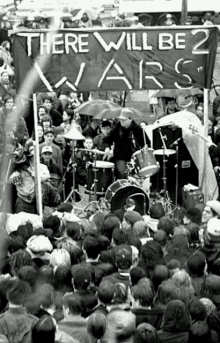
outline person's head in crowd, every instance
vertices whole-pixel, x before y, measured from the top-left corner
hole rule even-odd
[[[157,333],[157,331],[151,324],[147,323],[141,323],[136,329],[133,339],[133,343],[159,343],[159,339]]]
[[[111,129],[111,122],[107,120],[103,120],[101,124],[101,131],[104,137],[105,137],[107,136]]]
[[[200,298],[199,301],[203,303],[206,308],[206,313],[208,318],[211,314],[212,314],[216,312],[216,307],[212,301],[208,298]]]
[[[114,247],[121,244],[126,244],[127,242],[127,233],[126,231],[119,228],[115,228],[112,234],[111,246]]]
[[[125,210],[123,209],[116,209],[118,210],[114,211],[112,215],[115,215],[120,221],[121,224],[123,221]],[[105,219],[107,217],[106,215]]]
[[[220,276],[220,258],[218,257],[210,266],[210,273]]]
[[[179,235],[174,236],[172,240],[172,245],[171,249],[172,249],[174,256],[176,256],[180,254],[183,254],[187,252],[189,247],[188,239],[182,235],[180,234],[181,235],[177,234]]]
[[[120,309],[115,309],[110,312],[107,316],[107,326],[108,328],[106,333],[106,337],[107,341],[113,340],[116,343],[123,343],[121,342],[132,343],[133,341],[133,336],[135,332],[136,326],[136,318],[134,314],[129,311],[125,311]]]
[[[42,285],[43,284],[51,284],[53,287],[54,283],[54,275],[53,268],[49,265],[42,265],[39,269],[38,280],[38,284]]]
[[[64,290],[68,290],[69,292],[73,290],[72,283],[72,276],[71,271],[67,266],[63,265],[58,265],[55,271],[54,272],[54,286],[56,290],[60,291]]]
[[[43,118],[46,114],[46,110],[44,106],[39,106],[38,109],[38,118],[40,123],[41,123]]]
[[[53,149],[51,146],[44,146],[42,149],[41,153],[41,157],[42,161],[45,165],[50,165],[51,161],[52,161],[52,157]]]
[[[5,85],[9,84],[9,75],[7,71],[2,71],[1,74],[1,82],[4,86],[5,83]]]
[[[42,222],[44,230],[45,229],[51,229],[53,232],[53,236],[55,237],[59,237],[61,234],[60,229],[61,231],[61,222],[59,218],[57,216],[53,215],[48,215],[50,216],[45,217]]]
[[[161,203],[155,203],[157,204],[153,204],[150,208],[149,213],[151,218],[154,219],[160,220],[161,218],[165,216],[165,214],[163,206]]]
[[[46,96],[43,101],[43,105],[46,109],[47,113],[48,112],[52,109],[52,104],[53,106],[52,102],[52,98],[50,96]]]
[[[189,331],[191,327],[191,320],[189,312],[186,305],[181,301],[179,300],[171,300],[168,304],[165,310],[161,326],[162,330],[174,333],[189,332]],[[187,340],[184,341],[187,342]]]
[[[78,222],[74,222],[68,221],[66,224],[66,232],[67,236],[71,238],[72,240],[77,241],[80,239],[81,235],[81,226]]]
[[[187,266],[189,273],[190,277],[195,276],[201,277],[204,276],[206,265],[206,258],[204,254],[198,251],[195,252],[195,253],[190,256],[187,262]]]
[[[20,250],[21,250],[25,249],[26,245],[22,237],[18,236],[16,232],[16,234],[12,233],[10,235],[10,240],[9,244],[8,249],[9,254],[12,254]]]
[[[64,123],[66,123],[70,124],[73,119],[74,115],[74,111],[70,109],[67,109],[63,111],[63,113],[62,118]]]
[[[55,291],[54,287],[50,284],[45,283],[38,287],[37,292],[37,298],[41,308],[49,312],[48,310],[53,309],[54,309],[55,305]]]
[[[125,129],[129,127],[130,127],[130,126],[132,122],[132,117],[133,115],[131,110],[127,108],[123,108],[119,117],[118,117],[121,127],[125,128]]]
[[[14,98],[10,95],[6,95],[4,98],[4,105],[6,110],[8,111],[12,111],[14,104]]]
[[[107,251],[110,247],[111,243],[107,237],[103,235],[101,235],[98,237],[100,248],[100,252],[103,251]]]
[[[38,123],[37,128],[38,137],[37,137],[40,144],[44,139],[44,134],[43,127],[40,123],[39,125]]]
[[[141,261],[140,265],[144,270],[149,272],[151,276],[153,273],[153,271],[156,265],[161,264],[163,264],[163,252],[162,248],[159,244],[159,243],[152,241],[150,241],[148,242],[142,246],[141,257]]]
[[[202,222],[203,224],[207,224],[210,219],[216,217],[217,219],[220,215],[220,202],[216,200],[212,200],[207,202],[202,214]]]
[[[189,236],[189,230],[185,227],[182,225],[177,225],[174,229],[173,233],[173,237],[180,235],[188,238]]]
[[[63,303],[64,319],[69,317],[70,316],[81,316],[82,311],[83,307],[83,299],[80,297],[75,293],[72,293],[64,295],[63,299]]]
[[[178,287],[174,290],[173,295],[173,299],[178,300],[180,300],[188,307],[190,303],[195,297],[195,292],[193,288],[192,287],[184,286],[185,285]]]
[[[194,298],[189,304],[188,307],[190,315],[191,315],[192,321],[205,321],[207,317],[207,314],[205,305],[198,299]]]
[[[169,269],[164,265],[156,265],[153,272],[153,276],[152,279],[155,291],[157,291],[158,288],[161,283],[166,280],[170,277]]]
[[[114,284],[109,280],[108,279],[101,281],[101,282],[98,287],[97,291],[97,295],[99,304],[102,304],[106,306],[110,305],[112,302],[112,301],[114,294]]]
[[[9,52],[10,50],[10,42],[7,40],[6,40],[2,42],[1,45],[5,50]]]
[[[170,301],[174,299],[173,296],[174,291],[178,288],[177,287],[172,279],[168,279],[168,280],[163,281],[159,286],[157,291],[155,295],[154,302],[154,307],[157,308],[165,309],[167,305]]]
[[[207,297],[212,300],[216,307],[219,307],[220,303],[220,276],[212,274],[210,274],[206,276],[204,284],[204,294],[207,294]]]
[[[44,235],[35,235],[31,237],[30,237],[27,242],[27,247],[26,249],[33,259],[38,258],[40,259],[45,257],[46,259],[49,257],[49,253],[53,250],[53,247],[49,239],[49,238]]]
[[[128,270],[129,272],[132,265],[132,249],[130,245],[126,244],[123,244],[119,245],[114,248],[115,254],[115,262],[118,269],[118,271],[127,272]]]
[[[112,300],[112,304],[114,308],[115,305],[123,305],[127,303],[128,297],[128,288],[126,284],[118,282],[120,283],[115,283],[113,287],[114,291],[114,292]]]
[[[193,208],[188,208],[185,213],[183,220],[183,221],[185,225],[188,224],[192,223],[192,222],[197,224],[200,225],[201,223],[202,214],[201,214],[200,210],[195,207],[191,207]]]
[[[142,238],[146,238],[150,237],[149,230],[146,224],[143,220],[140,220],[136,221],[133,225],[133,232],[137,237],[141,239]]]
[[[151,307],[153,303],[154,293],[152,289],[149,285],[145,284],[137,284],[137,285],[132,287],[131,292],[133,298],[132,305],[133,308],[140,307],[146,307],[151,308]]]
[[[132,286],[135,286],[138,282],[141,279],[146,277],[146,274],[143,268],[139,267],[135,267],[130,270],[130,277]]]
[[[38,277],[38,273],[39,273],[37,269],[33,266],[24,266],[20,268],[17,273],[17,277],[21,280],[27,282],[30,286],[32,290],[34,290]]]
[[[138,247],[134,245],[131,245],[132,241],[133,240],[128,240],[128,244],[131,246],[132,252],[132,268],[138,266],[139,262],[139,260],[141,252],[141,243],[139,240]],[[133,244],[135,243],[137,242],[133,242]]]
[[[52,121],[51,116],[50,116],[46,114],[42,117],[41,122],[42,126],[44,131],[45,131],[51,128],[52,126]]]
[[[181,269],[181,265],[180,261],[179,261],[175,259],[173,259],[169,260],[166,264],[167,268],[169,269],[170,275],[171,276],[175,273]]]
[[[59,240],[57,244],[57,249],[64,249],[68,252],[70,256],[71,264],[72,265],[79,263],[79,260],[82,255],[82,251],[80,246],[77,242],[73,240],[68,237],[65,238],[60,240]]]
[[[32,343],[46,342],[49,343],[55,343],[56,326],[56,322],[54,318],[51,316],[45,315],[41,317],[32,329]]]
[[[51,146],[53,142],[54,138],[54,132],[53,128],[48,128],[50,129],[44,130],[44,140],[46,145]]]
[[[176,100],[175,98],[171,98],[167,97],[166,99],[165,97],[165,102],[168,112],[168,114],[174,113],[176,112],[176,108],[177,104],[176,105]]]
[[[196,107],[196,115],[197,115],[199,119],[203,121],[204,119],[204,108],[203,104],[197,104]]]
[[[52,267],[54,271],[55,269],[55,268],[61,265],[65,266],[69,268],[70,268],[71,264],[70,256],[66,249],[54,249],[51,254],[50,257],[50,264]]]
[[[212,337],[209,326],[206,321],[197,321],[193,323],[192,324],[191,328],[189,332],[188,343],[209,343],[207,342],[217,343],[218,339],[215,342]]]
[[[87,321],[87,331],[89,335],[90,335],[92,339],[97,341],[101,340],[104,336],[107,328],[107,321],[106,317],[103,313],[99,312],[93,312],[89,317]]]
[[[67,212],[68,213],[72,213],[73,209],[73,207],[72,203],[68,202],[64,202],[62,203],[57,207],[57,211],[61,213]]]
[[[97,234],[96,228],[94,226],[89,220],[90,219],[82,218],[81,221],[81,238],[84,239],[86,235],[96,236]]]
[[[187,229],[189,233],[188,240],[189,238],[189,243],[192,244],[199,244],[199,235],[200,225],[193,223],[191,223],[187,225]]]
[[[101,211],[97,211],[90,219],[95,228],[96,228],[97,234],[101,234],[101,232],[103,224],[105,218],[105,214]]]
[[[87,136],[84,141],[83,144],[84,144],[84,148],[89,150],[93,149],[93,139],[94,138]]]
[[[172,235],[173,235],[174,225],[173,219],[172,221],[169,217],[165,216],[162,216],[164,217],[161,217],[158,223],[157,229],[159,230],[157,231],[161,230],[165,231],[167,235],[167,236]]]
[[[189,274],[183,269],[181,270],[176,272],[172,277],[172,279],[178,288],[179,287],[183,286],[190,287],[191,285],[191,280]]]
[[[103,223],[101,230],[101,234],[105,236],[111,241],[112,239],[112,235],[114,230],[116,229],[120,229],[121,224],[119,219],[118,218],[118,217],[113,214],[106,216]]]
[[[9,259],[9,262],[12,275],[17,275],[17,273],[21,267],[26,266],[33,266],[33,262],[31,257],[29,253],[26,251],[21,249],[11,255]]]
[[[154,233],[154,238],[153,236],[154,241],[158,242],[161,246],[161,247],[165,247],[167,243],[168,239],[168,235],[167,235],[166,231],[165,231],[161,229],[159,230]]]
[[[23,306],[27,300],[31,293],[31,289],[30,285],[26,282],[16,278],[12,278],[8,280],[7,289],[7,296],[9,303],[9,309],[12,305],[12,307],[15,305],[19,306]]]
[[[72,278],[74,288],[77,290],[85,290],[89,288],[93,281],[93,277],[91,269],[90,270],[88,266],[84,266],[77,265],[73,266],[72,266],[71,270],[73,279]]]
[[[212,120],[208,119],[208,134],[209,136],[213,135],[214,131],[214,125]]]
[[[86,261],[93,260],[98,260],[100,253],[100,244],[98,238],[96,237],[91,236],[87,235],[84,239],[82,249],[86,257]]]

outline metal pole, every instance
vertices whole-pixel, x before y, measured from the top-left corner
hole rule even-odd
[[[209,191],[208,193],[208,189],[207,170],[207,165],[209,153],[208,147],[204,140],[203,145],[204,143],[204,181],[205,185],[204,190],[205,190],[204,194],[205,202],[209,200],[208,197]],[[207,139],[208,137],[208,119],[208,94],[209,90],[208,89],[204,89],[204,134]]]

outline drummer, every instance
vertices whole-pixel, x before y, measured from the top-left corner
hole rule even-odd
[[[82,150],[77,152],[75,160],[76,164],[76,188],[78,185],[79,193],[86,198],[85,193],[86,178],[87,172],[87,168],[94,162],[94,158],[99,159],[100,161],[100,156],[96,154],[96,155],[92,152],[93,148],[93,138],[89,136],[88,135],[85,139],[84,144],[84,149],[86,149],[82,151]]]
[[[96,149],[102,150],[103,142],[103,138],[107,136],[111,129],[111,122],[108,120],[103,120],[100,127],[101,130],[101,134],[97,135],[94,139],[94,148],[98,148]]]
[[[116,179],[126,179],[126,165],[131,159],[133,153],[139,150],[144,147],[146,140],[146,144],[149,148],[150,144],[150,141],[148,137],[144,132],[140,126],[132,119],[133,112],[127,108],[123,108],[119,117],[118,116],[119,121],[111,130],[107,136],[103,138],[103,149],[105,153],[108,158],[112,157],[110,148],[114,142],[113,159],[115,163]],[[143,138],[145,134],[145,139]]]

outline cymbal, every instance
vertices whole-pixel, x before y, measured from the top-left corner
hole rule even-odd
[[[156,155],[164,155],[162,154],[168,155],[166,156],[172,155],[176,153],[176,151],[171,149],[164,149],[166,150],[162,149],[157,149],[159,150],[155,150],[154,153]]]

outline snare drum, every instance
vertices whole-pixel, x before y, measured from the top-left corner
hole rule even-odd
[[[159,171],[159,165],[158,165],[154,155],[154,151],[153,149],[144,147],[144,148],[135,152],[132,156],[133,159],[135,164],[135,169],[139,176],[144,177],[149,177],[155,174]]]
[[[122,209],[126,204],[128,198],[132,198],[134,200],[135,204],[135,208],[134,210],[138,212],[142,215],[146,214],[148,210],[149,206],[149,200],[147,195],[141,187],[137,186],[137,185],[136,181],[135,184],[132,180],[120,179],[122,180],[118,180],[111,185],[107,190],[105,195],[105,199],[110,205],[111,211],[112,213],[118,209]]]
[[[97,180],[96,185],[96,191],[97,195],[101,195],[105,194],[106,190],[107,190],[108,186],[112,184],[114,180],[114,163],[112,163],[104,161],[96,161],[96,171],[95,168],[94,163],[87,168],[86,183],[86,188],[85,193],[90,194],[94,194],[95,180],[95,170],[96,172],[96,176]]]

